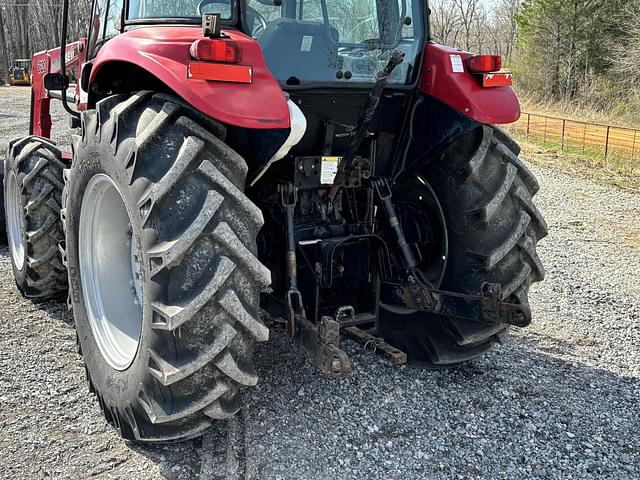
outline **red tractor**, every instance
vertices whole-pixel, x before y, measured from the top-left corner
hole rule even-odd
[[[340,378],[350,372],[351,362],[340,346],[341,333],[372,343],[392,361],[441,367],[467,362],[503,339],[509,325],[529,325],[528,287],[545,276],[535,246],[548,230],[532,200],[539,183],[518,156],[520,147],[495,125],[516,121],[521,111],[499,57],[469,54],[430,42],[428,2],[413,0],[94,0],[88,38],[66,46],[67,4],[64,0],[61,47],[34,55],[31,135],[12,142],[5,161],[4,192],[9,241],[17,287],[29,298],[44,298],[67,292],[90,385],[108,421],[125,437],[142,441],[167,441],[194,437],[240,408],[238,389],[258,382],[252,362],[254,344],[268,339],[269,331],[258,315],[260,306],[307,351],[323,372]],[[70,155],[51,143],[50,99],[60,99],[77,131]],[[69,71],[77,80],[74,93],[69,91]]]

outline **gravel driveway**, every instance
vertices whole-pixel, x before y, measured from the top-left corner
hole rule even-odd
[[[0,248],[0,477],[14,480],[104,478],[141,479],[354,479],[522,479],[526,478],[573,479],[639,479],[640,469],[640,197],[545,169],[534,168],[542,187],[537,201],[549,224],[551,234],[540,245],[540,255],[547,268],[547,281],[532,288],[533,325],[525,330],[513,330],[509,342],[479,360],[455,370],[425,371],[411,367],[392,367],[348,341],[345,346],[352,359],[355,372],[340,383],[322,376],[282,334],[274,333],[270,342],[259,347],[256,360],[261,379],[259,386],[246,394],[246,408],[235,419],[220,424],[201,439],[171,446],[143,447],[122,441],[104,421],[93,397],[87,393],[83,366],[76,352],[72,319],[63,303],[35,303],[22,299],[14,286],[7,249]],[[29,90],[0,88],[0,150],[4,152],[10,139],[27,133]],[[54,118],[66,118],[56,107]]]

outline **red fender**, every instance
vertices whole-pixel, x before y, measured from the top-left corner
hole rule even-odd
[[[114,61],[131,63],[146,70],[164,83],[180,97],[202,113],[223,123],[245,128],[258,129],[277,129],[290,127],[290,119],[287,101],[281,88],[267,67],[259,43],[238,31],[230,30],[224,31],[241,49],[241,64],[252,67],[252,83],[246,84],[221,82],[187,78],[187,65],[190,59],[189,48],[195,40],[203,38],[201,27],[181,26],[151,26],[133,29],[111,39],[100,49],[95,59],[91,74],[91,83],[99,75],[102,68]]]
[[[425,49],[421,74],[420,87],[421,91],[436,98],[479,123],[488,124],[508,124],[518,120],[521,113],[519,100],[511,87],[497,87],[487,88],[483,87],[481,81],[467,71],[466,61],[472,54],[430,42]],[[462,72],[455,72],[452,55],[462,57]]]

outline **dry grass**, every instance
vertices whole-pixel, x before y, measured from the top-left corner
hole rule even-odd
[[[640,129],[640,116],[636,113],[632,113],[622,114],[604,110],[591,106],[580,103],[572,102],[561,102],[547,103],[541,102],[532,97],[525,95],[521,95],[520,98],[523,111],[534,114],[554,116],[579,121],[584,121],[622,127]]]
[[[593,180],[605,184],[611,185],[640,194],[640,166],[621,163],[606,163],[600,158],[587,154],[574,154],[560,151],[558,147],[532,143],[518,135],[514,135],[522,147],[522,156],[531,163],[554,169],[582,178]]]

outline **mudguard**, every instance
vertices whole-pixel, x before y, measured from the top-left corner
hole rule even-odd
[[[505,124],[514,122],[519,119],[521,111],[518,99],[511,87],[499,87],[485,88],[477,78],[467,71],[466,60],[473,54],[433,43],[428,43],[425,49],[420,82],[420,90],[426,94],[436,98],[468,117],[480,123],[487,124]]]
[[[192,26],[151,26],[132,29],[108,41],[100,49],[95,59],[89,82],[95,81],[102,69],[112,62],[128,62],[146,70],[165,84],[182,99],[204,114],[225,124],[252,129],[281,129],[290,127],[289,111],[284,93],[268,68],[259,45],[254,39],[234,30],[225,30],[225,34],[240,47],[242,54],[240,64],[252,66],[252,83],[246,84],[211,81],[187,78],[187,65],[190,59],[189,48],[194,41],[203,38],[201,27]]]

